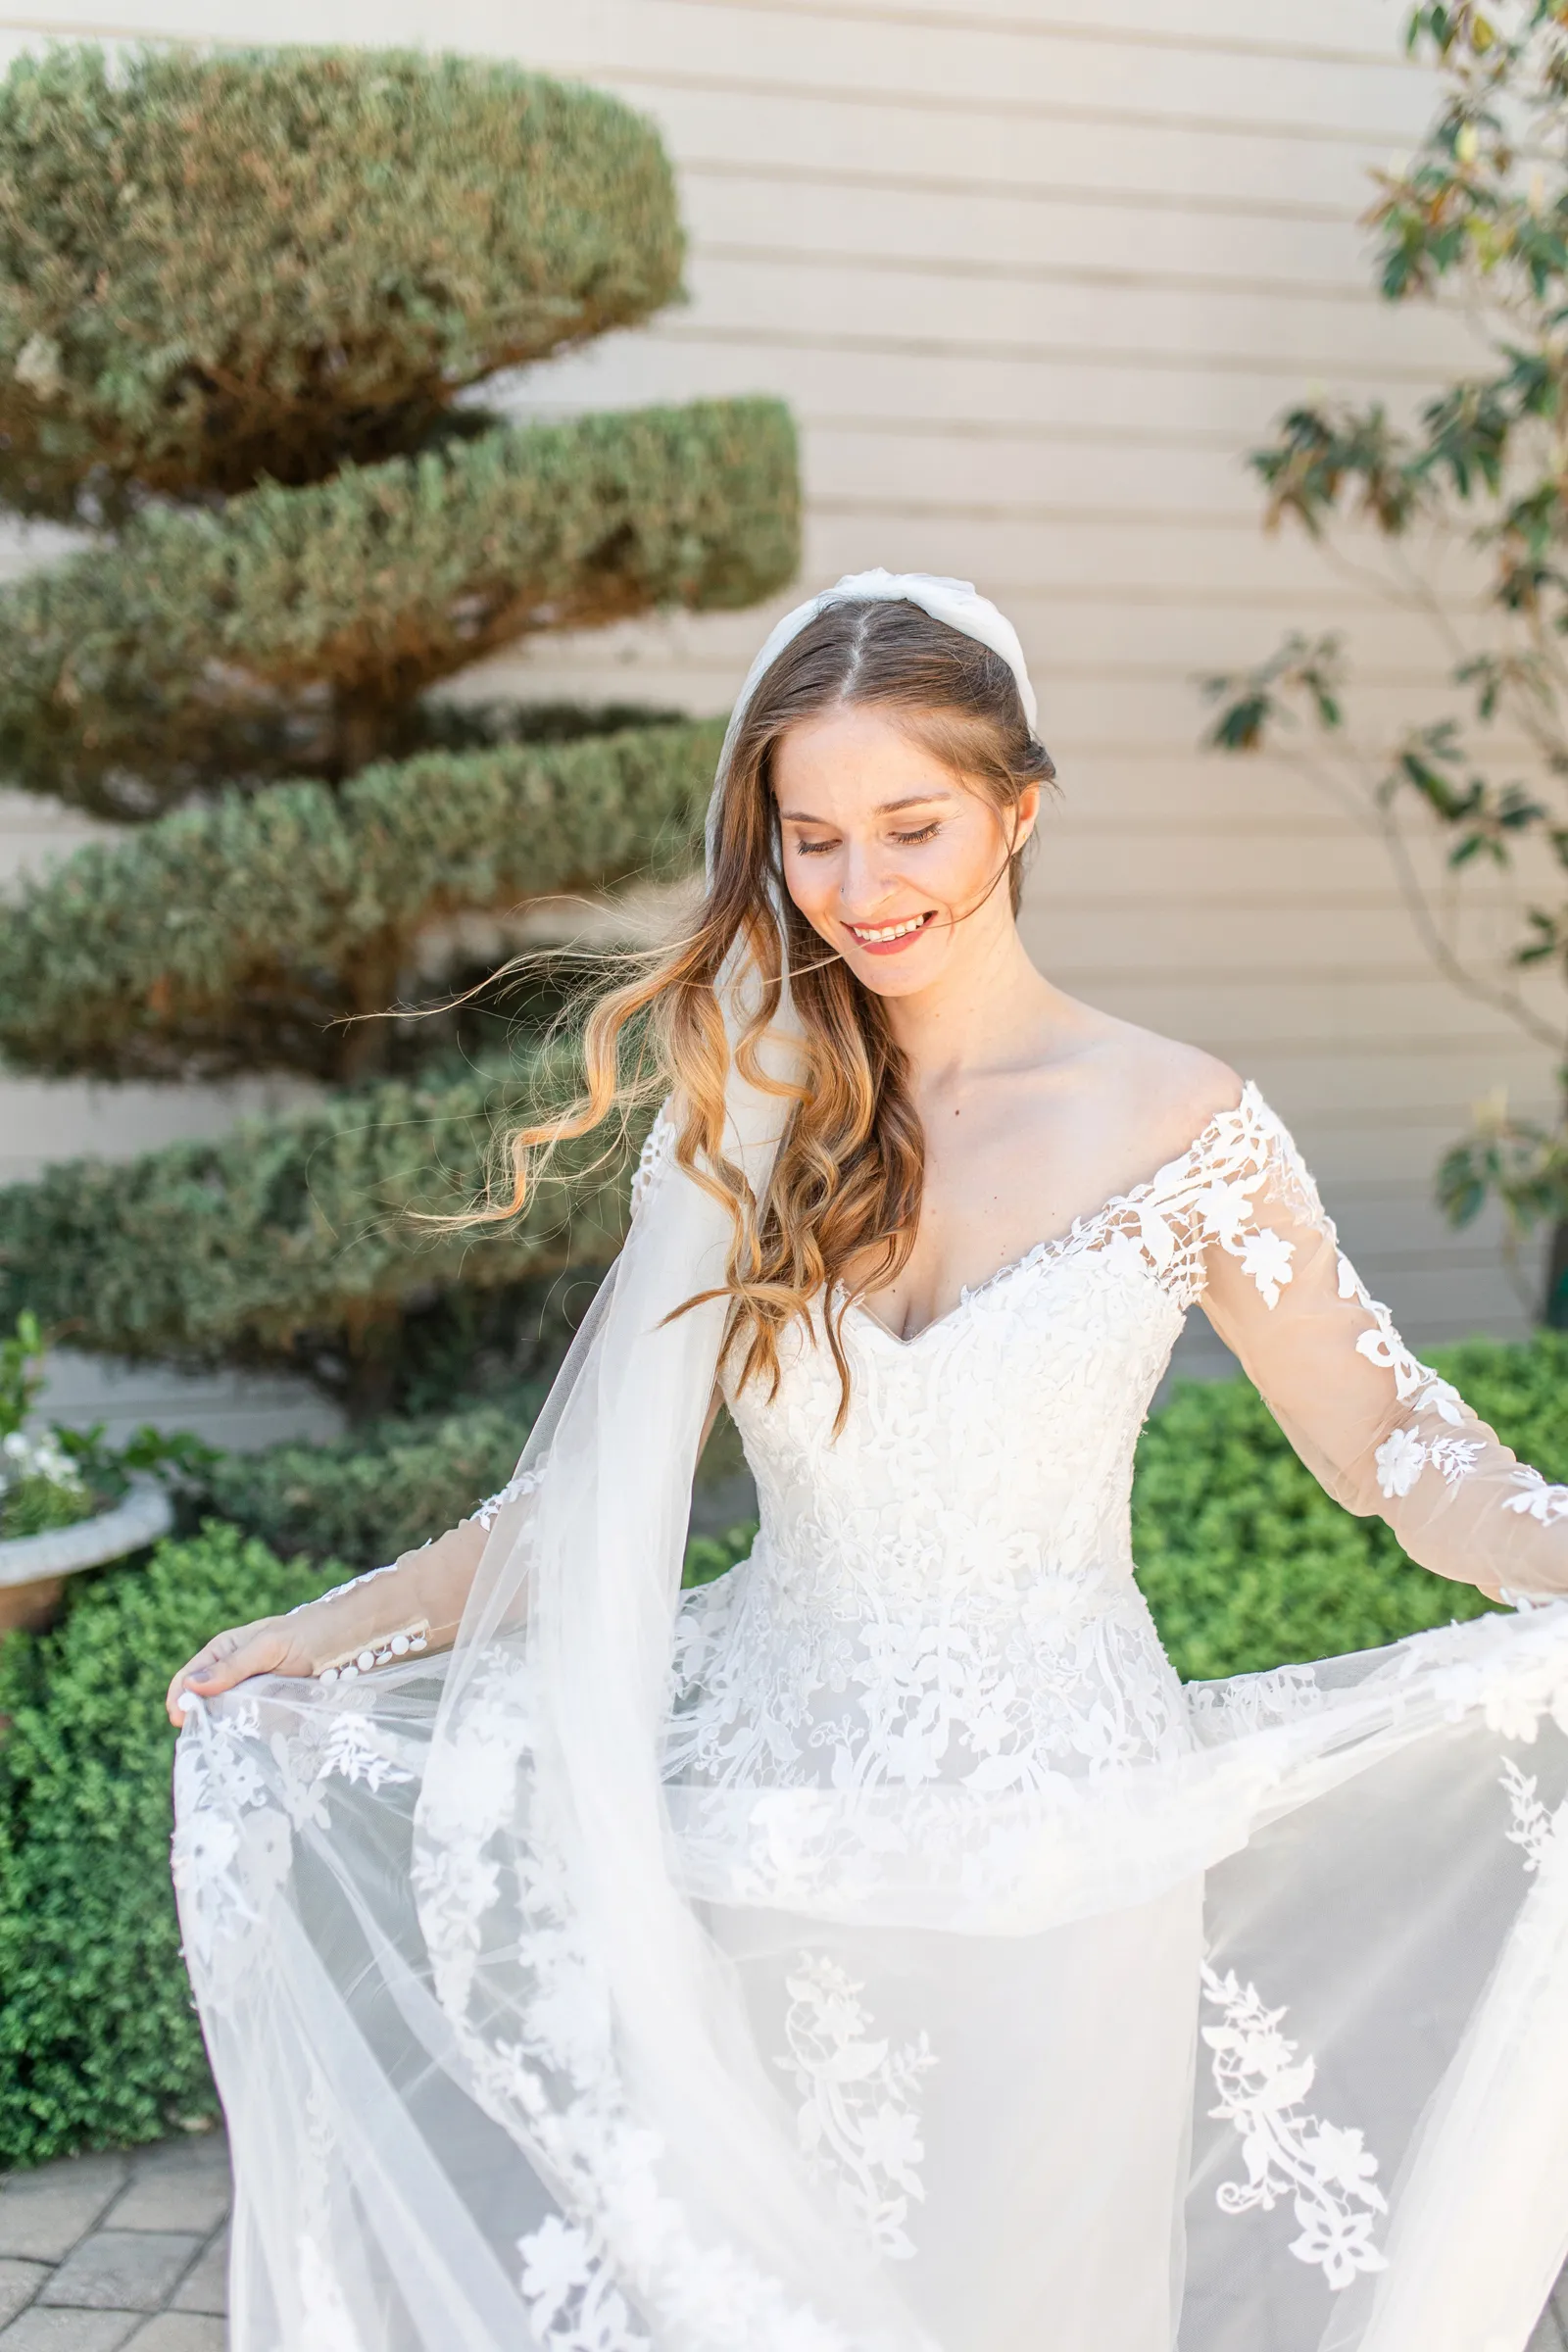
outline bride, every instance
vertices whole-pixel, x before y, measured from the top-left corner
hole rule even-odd
[[[1092,1010],[1036,972],[1014,927],[1021,858],[1052,773],[1015,632],[963,582],[873,572],[844,580],[776,627],[742,691],[712,796],[707,897],[687,938],[594,1010],[578,1134],[611,1113],[638,1057],[668,1094],[639,1166],[631,1230],[509,1487],[441,1540],[289,1615],[220,1634],[176,1677],[176,1877],[187,1959],[229,2121],[237,2174],[230,2328],[240,2352],[1522,2352],[1568,2246],[1568,1503],[1411,1355],[1347,1261],[1290,1137],[1254,1089],[1210,1057]],[[1139,1425],[1194,1303],[1236,1352],[1329,1493],[1388,1521],[1414,1559],[1511,1606],[1382,1650],[1183,1689],[1135,1586],[1127,1505]],[[751,1558],[698,1593],[677,1591],[692,1472],[717,1397],[738,1422],[761,1500]],[[516,1200],[546,1131],[515,1140]]]

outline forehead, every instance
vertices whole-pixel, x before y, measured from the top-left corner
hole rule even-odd
[[[951,798],[965,792],[964,779],[898,723],[897,714],[872,708],[853,707],[832,710],[790,727],[774,746],[771,763],[772,786],[781,813],[823,815],[917,796]]]

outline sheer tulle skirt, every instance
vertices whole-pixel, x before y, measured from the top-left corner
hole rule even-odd
[[[1076,1803],[1072,1840],[1090,1851],[1101,1806],[1099,1872],[1041,1870],[1010,1933],[941,1922],[885,1878],[860,1916],[838,1886],[819,1903],[693,1899],[736,1996],[735,2096],[761,2107],[842,2267],[785,2281],[774,2323],[755,2319],[767,2215],[740,2259],[703,2239],[682,2305],[678,2166],[635,2134],[637,2083],[613,2132],[580,2088],[595,2074],[592,1954],[551,1952],[549,1893],[507,1886],[518,1843],[476,1841],[467,1892],[422,1883],[418,1817],[443,1667],[424,1661],[337,1691],[271,1680],[194,1714],[179,1746],[176,1861],[187,1954],[233,2136],[238,2186],[231,2327],[235,2352],[489,2352],[535,2343],[573,2352],[698,2346],[925,2344],[964,2352],[1522,2352],[1568,2244],[1568,1609],[1553,1607],[1193,1694],[1198,1742],[1181,1768],[1130,1767],[1100,1775]],[[532,2055],[514,2103],[500,2093],[496,2055],[521,2016]],[[453,1918],[469,1922],[479,1992],[453,1999]],[[662,2182],[639,2216],[638,2161]],[[529,1770],[519,1740],[501,1776]]]

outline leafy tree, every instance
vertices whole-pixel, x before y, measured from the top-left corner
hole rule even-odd
[[[0,933],[0,1050],[17,1070],[174,1082],[264,1070],[307,1081],[302,1105],[211,1146],[177,1145],[125,1165],[72,1163],[0,1193],[0,1327],[26,1309],[81,1346],[131,1357],[300,1365],[360,1411],[443,1402],[474,1357],[503,1380],[535,1372],[544,1292],[564,1267],[605,1258],[618,1238],[624,1150],[565,1152],[527,1216],[504,1234],[452,1234],[407,1213],[464,1205],[480,1184],[493,1128],[570,1083],[548,1030],[560,991],[537,981],[510,1000],[485,986],[508,956],[507,918],[541,898],[686,871],[696,855],[719,730],[664,710],[481,704],[439,692],[467,665],[534,632],[605,624],[664,608],[738,609],[785,585],[799,561],[794,429],[774,401],[733,400],[517,424],[480,401],[496,374],[644,320],[680,294],[682,240],[670,170],[652,127],[618,102],[496,64],[385,52],[145,53],[123,62],[85,47],[20,61],[0,86],[0,501],[89,532],[79,550],[0,590],[0,767],[10,781],[107,821],[104,835],[19,890]],[[451,1008],[413,1018],[434,988]]]
[[[1219,710],[1211,740],[1234,752],[1268,746],[1297,761],[1382,840],[1426,949],[1449,981],[1568,1059],[1568,1005],[1528,976],[1568,980],[1568,0],[1418,5],[1407,19],[1407,48],[1437,69],[1441,103],[1416,153],[1376,177],[1371,213],[1382,296],[1468,317],[1479,359],[1409,418],[1324,398],[1293,409],[1250,463],[1267,491],[1269,525],[1298,525],[1432,633],[1450,682],[1446,709],[1393,737],[1353,715],[1344,641],[1296,633],[1256,669],[1206,681]],[[1568,1325],[1568,1112],[1549,1128],[1512,1117],[1500,1096],[1442,1159],[1439,1201],[1459,1225],[1496,1197],[1513,1240],[1544,1221],[1554,1228],[1544,1317]],[[1432,884],[1405,814],[1441,844],[1445,880]]]

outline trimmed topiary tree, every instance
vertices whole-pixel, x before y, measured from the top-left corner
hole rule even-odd
[[[123,1356],[300,1365],[359,1410],[426,1403],[417,1367],[477,1349],[508,1377],[534,1369],[518,1333],[540,1326],[539,1286],[570,1263],[604,1260],[618,1237],[624,1152],[565,1153],[522,1224],[502,1236],[431,1232],[405,1212],[463,1204],[478,1187],[493,1126],[570,1083],[545,1033],[551,992],[539,987],[503,1022],[491,998],[430,1020],[370,1018],[428,990],[431,927],[468,913],[508,914],[541,896],[678,873],[695,859],[719,729],[663,711],[460,704],[433,692],[468,664],[537,630],[587,627],[665,608],[743,608],[786,584],[799,560],[793,426],[781,406],[760,398],[516,425],[474,404],[473,389],[501,370],[645,319],[679,293],[682,241],[669,167],[650,126],[616,101],[489,63],[372,53],[144,54],[125,64],[74,48],[20,62],[0,86],[0,501],[93,530],[84,549],[0,591],[0,774],[118,828],[21,889],[0,932],[0,1049],[13,1067],[66,1077],[188,1079],[273,1070],[325,1084],[324,1099],[210,1147],[177,1146],[122,1167],[74,1163],[0,1194],[0,1325],[27,1307],[80,1346]],[[497,927],[442,970],[454,993],[483,982],[505,951]]]

